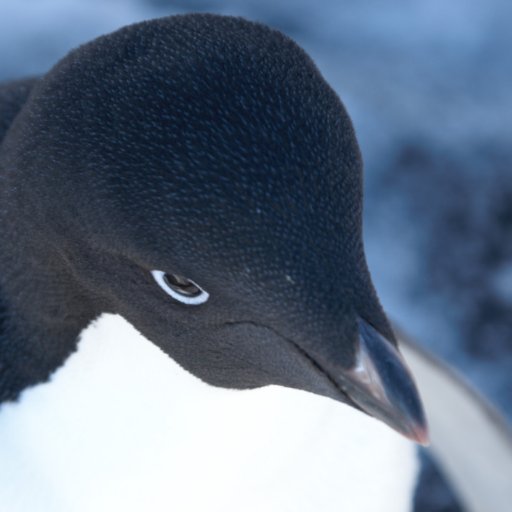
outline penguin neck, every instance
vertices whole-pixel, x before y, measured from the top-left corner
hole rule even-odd
[[[76,347],[79,334],[100,313],[91,297],[78,284],[62,252],[51,243],[51,237],[32,221],[26,210],[15,206],[17,202],[8,197],[2,190],[3,207],[0,216],[2,243],[0,250],[0,263],[2,270],[0,277],[0,402],[15,400],[24,389],[46,380],[59,367]]]

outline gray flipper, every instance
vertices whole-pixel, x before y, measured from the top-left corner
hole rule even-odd
[[[430,428],[431,450],[441,469],[468,512],[510,512],[512,501],[512,432],[500,414],[481,396],[464,381],[455,371],[426,352],[398,331],[400,347],[416,378],[419,389],[423,399]]]
[[[14,119],[25,103],[31,91],[33,86],[39,79],[35,77],[0,83],[0,144]]]

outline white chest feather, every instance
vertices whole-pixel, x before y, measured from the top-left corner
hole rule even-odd
[[[84,332],[77,351],[53,376],[50,382],[27,390],[18,403],[0,407],[0,509],[12,512],[110,512],[114,511],[245,512],[309,512],[313,511],[392,512],[409,512],[417,469],[415,448],[386,427],[347,406],[302,392],[275,387],[252,391],[234,391],[212,388],[188,374],[120,317],[105,314]]]

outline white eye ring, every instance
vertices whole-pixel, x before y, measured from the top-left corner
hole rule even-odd
[[[167,273],[158,270],[154,270],[150,272],[158,285],[169,295],[174,299],[181,303],[189,305],[199,305],[206,302],[210,295],[196,283],[189,279]]]

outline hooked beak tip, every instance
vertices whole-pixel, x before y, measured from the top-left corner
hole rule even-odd
[[[406,437],[422,446],[427,447],[430,445],[430,439],[428,427],[426,426],[417,426],[408,433]]]
[[[352,401],[364,411],[383,422],[412,441],[424,446],[429,445],[429,434],[421,400],[413,378],[402,356],[392,343],[383,336],[364,320],[359,319],[359,343],[354,367],[341,375],[343,386]]]

